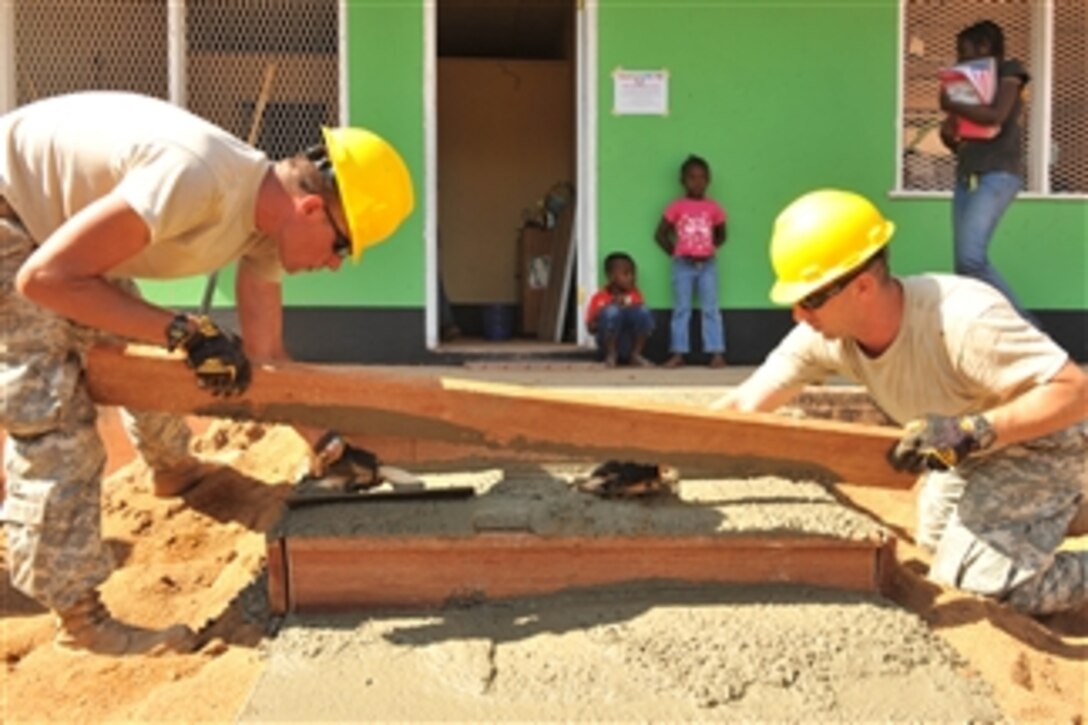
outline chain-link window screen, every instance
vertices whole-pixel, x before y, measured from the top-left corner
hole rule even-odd
[[[21,0],[15,3],[16,103],[21,105],[46,96],[82,90],[128,90],[168,99],[168,4],[185,8],[185,98],[189,109],[266,151],[272,159],[288,156],[320,141],[320,126],[339,124],[338,1],[330,0]],[[260,123],[255,123],[256,110],[262,110]]]
[[[1025,91],[1021,120],[1024,136],[1023,154],[1025,179],[1039,179],[1028,191],[1050,191],[1054,193],[1088,193],[1088,137],[1083,120],[1086,116],[1088,35],[1085,28],[1086,4],[1082,0],[936,0],[904,0],[902,118],[902,175],[899,188],[910,191],[949,191],[954,185],[955,156],[939,141],[939,125],[943,117],[938,104],[939,93],[938,70],[956,63],[956,34],[980,20],[991,20],[1001,26],[1005,37],[1005,58],[1020,60],[1033,76]],[[1042,115],[1032,113],[1032,104],[1048,104],[1051,111],[1050,128],[1042,128]],[[1032,143],[1032,134],[1050,134],[1050,159],[1043,159],[1043,145]],[[1050,97],[1040,96],[1040,73],[1050,73],[1052,83]],[[1053,50],[1053,69],[1046,68],[1035,62],[1037,57],[1044,57],[1048,44]],[[1048,38],[1044,21],[1047,13],[1053,13],[1053,35]],[[1046,168],[1048,173],[1031,173]]]
[[[165,0],[19,0],[14,4],[15,40],[16,103],[22,105],[47,96],[92,89],[126,90],[166,98],[168,93],[167,66],[167,6]]]
[[[1050,187],[1056,193],[1088,193],[1088,3],[1083,0],[1054,0],[1054,15],[1055,38],[1053,66],[1052,143],[1050,174]]]
[[[187,100],[191,110],[253,143],[274,158],[286,157],[320,141],[320,126],[339,124],[337,0],[187,0],[186,34],[188,50]],[[254,124],[255,110],[263,108],[259,125]]]

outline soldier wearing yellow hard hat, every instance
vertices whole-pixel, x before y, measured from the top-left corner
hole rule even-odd
[[[807,194],[790,204],[775,220],[771,245],[771,260],[777,278],[771,293],[773,302],[791,305],[857,268],[885,247],[894,235],[895,225],[884,218],[876,206],[860,195],[840,190],[824,189]]]
[[[892,275],[887,248],[896,228],[870,199],[850,191],[822,188],[795,199],[774,219],[769,252],[776,279],[770,292],[773,302],[791,306],[797,324],[747,380],[714,407],[740,411],[771,411],[789,402],[805,386],[838,375],[864,384],[879,407],[903,427],[900,439],[887,453],[888,465],[922,475],[915,539],[934,554],[929,576],[939,583],[996,599],[1034,616],[1075,609],[1088,601],[1088,552],[1057,550],[1081,502],[1081,473],[1088,450],[1083,432],[1088,378],[1059,345],[1023,318],[1001,292],[980,281],[948,274]]]
[[[188,651],[197,641],[184,625],[156,632],[115,621],[98,596],[98,586],[109,576],[113,562],[98,525],[102,446],[81,366],[88,339],[123,339],[161,345],[183,357],[203,390],[225,396],[244,394],[251,378],[251,360],[284,360],[282,278],[287,273],[340,268],[345,259],[391,237],[413,211],[413,180],[400,154],[377,134],[358,128],[324,129],[324,145],[276,162],[209,122],[162,100],[123,92],[86,92],[44,99],[0,116],[0,305],[6,323],[0,330],[0,375],[5,383],[0,425],[8,434],[8,456],[19,462],[8,476],[4,515],[9,541],[9,571],[14,586],[57,614],[59,644],[111,654],[134,654],[162,648]],[[241,334],[220,327],[205,315],[179,314],[140,300],[132,278],[172,279],[209,274],[237,262],[236,305]],[[157,413],[135,412],[136,448],[154,473],[155,494],[176,496],[201,480],[209,469],[189,453],[189,430],[182,420]],[[329,431],[298,429],[314,448],[313,466],[346,482],[356,474],[379,471],[377,459]]]
[[[386,240],[413,211],[414,195],[411,176],[404,161],[396,149],[378,135],[365,129],[350,128],[323,128],[323,134],[327,155],[337,186],[352,245],[352,255],[357,261],[365,249]]]

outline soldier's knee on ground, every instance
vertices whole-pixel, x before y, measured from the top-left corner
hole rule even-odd
[[[1033,615],[1045,615],[1075,609],[1088,602],[1088,551],[1060,551],[1055,556],[1051,565],[1033,577],[1011,590],[1006,599],[1008,604],[1019,611]]]
[[[962,497],[965,486],[964,479],[954,472],[930,472],[925,475],[917,501],[918,520],[915,537],[918,545],[929,552],[935,551],[958,502]]]

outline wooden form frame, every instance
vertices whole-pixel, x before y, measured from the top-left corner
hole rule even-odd
[[[797,420],[771,415],[705,411],[693,408],[598,401],[522,387],[346,366],[330,367],[293,364],[255,370],[252,386],[241,399],[217,399],[196,387],[191,373],[179,359],[113,348],[96,348],[88,357],[86,380],[96,402],[141,409],[320,426],[387,439],[427,440],[432,444],[491,449],[510,455],[547,453],[573,459],[627,458],[664,461],[676,466],[708,466],[737,473],[773,470],[781,475],[818,476],[814,466],[835,479],[905,489],[913,484],[913,477],[893,471],[883,455],[899,436],[893,428],[820,420]],[[881,592],[894,560],[894,540],[883,537],[859,541],[810,536],[662,536],[548,537],[516,532],[487,532],[465,537],[279,537],[268,542],[270,608],[277,612],[370,607],[436,607],[450,601],[518,597],[635,581],[668,580],[696,583],[795,583],[867,592]]]
[[[271,608],[277,613],[399,607],[431,608],[453,603],[549,594],[567,590],[641,581],[676,581],[705,584],[792,583],[872,593],[885,592],[894,561],[895,539],[882,536],[863,540],[844,540],[825,537],[698,536],[686,537],[545,537],[524,533],[484,533],[471,537],[364,537],[360,538],[294,537],[270,539],[268,553]]]

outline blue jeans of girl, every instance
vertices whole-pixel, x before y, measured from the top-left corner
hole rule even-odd
[[[690,352],[689,333],[693,294],[697,293],[701,313],[703,352],[711,354],[725,352],[725,335],[718,302],[718,277],[715,257],[696,262],[686,258],[673,258],[672,267],[673,309],[671,320],[670,352],[684,354]]]

